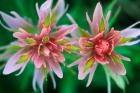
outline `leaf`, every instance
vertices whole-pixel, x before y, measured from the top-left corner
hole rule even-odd
[[[86,41],[88,42],[84,43],[84,46],[87,47],[92,47],[93,45],[93,43],[89,41],[90,42]]]
[[[84,69],[84,73],[85,72],[91,67],[92,67],[93,63],[94,63],[94,59],[92,58],[90,58],[86,63],[86,65]]]
[[[45,26],[48,27],[51,23],[51,14],[50,13],[46,16],[45,21]]]
[[[105,22],[103,18],[102,19],[100,25],[100,30],[101,32],[105,32],[106,30],[105,26]]]
[[[66,50],[75,51],[80,51],[81,49],[82,48],[72,45],[70,45],[66,47]]]
[[[36,41],[32,38],[28,38],[24,40],[27,44],[31,45],[35,45],[36,43]]]
[[[117,56],[113,55],[112,54],[112,58],[114,61],[115,62],[118,64],[119,64],[123,63],[121,61]]]
[[[63,44],[67,43],[71,41],[65,39],[61,40],[57,40],[56,43],[61,45],[65,45]]]
[[[123,44],[128,42],[132,40],[134,38],[128,38],[122,37],[118,44]]]
[[[83,29],[79,27],[78,26],[78,31],[79,31],[81,36],[84,37],[89,37],[90,36],[88,32]]]

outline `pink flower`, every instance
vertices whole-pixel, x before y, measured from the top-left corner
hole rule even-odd
[[[18,70],[20,70],[20,71],[17,75],[21,74],[24,70],[29,61],[32,60],[35,66],[35,70],[33,82],[33,87],[35,91],[36,89],[36,82],[41,90],[42,93],[43,93],[43,83],[46,77],[47,72],[48,74],[49,72],[51,76],[54,84],[54,88],[56,86],[52,72],[54,72],[59,78],[63,78],[63,73],[60,66],[60,63],[64,64],[65,59],[63,55],[63,51],[71,52],[76,50],[78,49],[79,51],[79,48],[73,45],[73,42],[71,42],[70,38],[66,37],[66,35],[67,35],[76,29],[77,25],[76,24],[70,25],[64,25],[60,26],[56,29],[55,27],[57,22],[64,13],[66,11],[64,1],[62,0],[58,0],[57,4],[56,5],[53,9],[51,8],[52,4],[52,0],[47,0],[44,4],[43,3],[39,9],[37,4],[36,7],[39,18],[38,27],[37,25],[36,29],[31,32],[39,31],[35,34],[30,33],[30,31],[28,27],[33,28],[32,24],[28,22],[22,18],[14,12],[11,13],[16,16],[14,17],[10,16],[2,12],[0,13],[6,23],[9,27],[7,27],[2,24],[5,28],[16,31],[13,35],[17,40],[15,44],[19,47],[19,49],[8,61],[4,69],[3,74],[9,74]]]
[[[73,66],[78,64],[78,68],[79,72],[78,77],[81,81],[82,80],[89,74],[89,78],[88,81],[87,86],[89,86],[91,82],[98,63],[105,65],[106,65],[111,69],[113,73],[116,73],[120,75],[125,75],[126,73],[126,71],[121,59],[128,60],[130,60],[129,59],[121,55],[117,54],[114,50],[115,47],[125,45],[132,45],[137,43],[140,42],[140,40],[132,41],[132,38],[134,38],[140,35],[140,29],[132,28],[132,27],[136,25],[140,22],[138,22],[126,29],[121,31],[117,31],[113,27],[109,33],[108,29],[109,30],[108,26],[108,22],[110,15],[110,10],[105,18],[103,15],[103,12],[100,3],[98,3],[93,14],[93,20],[91,21],[88,15],[89,14],[86,14],[87,20],[90,26],[91,30],[92,33],[90,35],[86,30],[84,33],[83,29],[79,29],[80,33],[82,33],[82,37],[80,37],[79,44],[79,46],[83,49],[80,51],[80,55],[82,55],[82,58],[81,58],[75,62],[69,65],[69,67]]]

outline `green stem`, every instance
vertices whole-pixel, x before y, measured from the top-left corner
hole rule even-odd
[[[110,77],[107,69],[104,65],[103,68],[104,68],[107,81],[107,93],[111,93],[111,86]]]

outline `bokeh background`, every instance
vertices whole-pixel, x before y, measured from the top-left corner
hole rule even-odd
[[[108,10],[112,10],[112,15],[110,21],[110,27],[114,26],[114,28],[119,30],[124,29],[134,23],[138,21],[140,21],[140,0],[65,0],[68,5],[69,3],[69,6],[68,13],[71,14],[80,26],[86,29],[89,29],[88,24],[86,20],[85,13],[88,12],[91,18],[94,8],[98,1],[100,1],[103,7],[104,11],[105,15],[106,14]],[[44,93],[107,93],[107,84],[105,74],[103,69],[100,65],[97,69],[95,73],[93,81],[89,87],[88,88],[84,87],[86,86],[87,78],[83,81],[79,81],[77,78],[77,67],[74,67],[70,69],[62,65],[63,70],[64,74],[64,78],[60,79],[55,76],[56,81],[57,83],[57,87],[58,88],[54,89],[53,88],[52,82],[49,76],[48,77],[47,82],[44,83]],[[15,73],[6,76],[2,74],[4,63],[7,61],[0,61],[0,93],[36,93],[40,93],[39,90],[36,92],[33,91],[32,86],[33,71],[34,67],[31,63],[26,68],[24,72],[19,76],[15,76]],[[117,48],[116,49],[117,52],[131,58],[131,62],[129,62],[123,61],[125,66],[127,70],[127,75],[126,75],[130,83],[126,85],[125,92],[128,93],[140,93],[140,43],[138,44],[133,46]],[[4,11],[4,12],[8,13],[11,11],[15,11],[19,13],[22,16],[26,18],[30,18],[34,24],[38,24],[37,23],[38,18],[35,9],[35,3],[38,2],[40,6],[45,0],[0,0],[0,11]],[[1,26],[0,27],[0,46],[6,45],[13,41],[12,33],[6,30]],[[66,58],[66,65],[69,64],[77,58],[76,54],[70,54],[64,53]],[[123,91],[117,86],[113,80],[111,80],[112,88],[112,93],[123,93]],[[58,24],[71,24],[65,14]],[[0,51],[1,53],[4,51]]]

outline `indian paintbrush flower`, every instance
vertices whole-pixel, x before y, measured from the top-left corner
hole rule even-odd
[[[135,38],[140,35],[140,29],[135,28],[131,28],[136,25],[140,22],[138,22],[124,30],[120,31],[116,30],[113,28],[109,31],[109,26],[108,28],[109,23],[108,23],[110,16],[111,13],[110,10],[105,18],[103,15],[102,7],[99,2],[96,6],[95,10],[94,10],[92,22],[87,13],[86,14],[87,20],[89,24],[91,31],[90,35],[86,30],[85,30],[79,27],[79,31],[81,34],[81,36],[79,40],[79,45],[81,48],[80,54],[82,57],[76,61],[69,65],[69,67],[71,67],[75,65],[78,65],[78,72],[79,70],[78,77],[81,81],[82,80],[89,74],[89,78],[88,81],[87,86],[89,86],[91,82],[94,75],[94,73],[98,64],[99,63],[105,65],[106,65],[111,69],[113,73],[116,73],[120,75],[125,75],[126,73],[125,67],[124,66],[121,60],[125,60],[129,61],[129,58],[120,55],[114,51],[114,48],[118,46],[128,45],[132,45],[137,43],[140,42],[140,40],[132,40]]]
[[[43,3],[39,9],[38,4],[36,4],[37,13],[39,17],[38,25],[35,30],[37,30],[32,33],[30,33],[29,28],[33,28],[34,27],[32,24],[21,17],[15,12],[11,12],[14,16],[15,17],[6,14],[2,12],[0,12],[0,16],[1,15],[8,26],[7,28],[3,23],[2,26],[9,30],[14,31],[15,31],[13,35],[17,40],[14,44],[15,45],[19,47],[17,51],[8,61],[4,69],[3,74],[9,74],[18,70],[20,70],[19,74],[18,75],[22,73],[24,70],[29,61],[32,60],[35,66],[35,70],[33,82],[33,87],[35,91],[36,89],[36,82],[41,90],[42,93],[43,93],[43,83],[48,72],[50,74],[54,84],[54,88],[56,86],[52,72],[53,71],[59,78],[63,78],[63,73],[60,66],[60,63],[64,64],[65,59],[62,53],[63,51],[67,51],[70,52],[78,48],[79,47],[74,46],[69,37],[65,37],[67,35],[76,29],[76,24],[70,25],[63,25],[56,29],[56,24],[61,17],[65,12],[67,8],[65,8],[65,4],[63,0],[58,0],[58,1],[56,5],[52,10],[52,2],[54,0],[47,0],[44,4]],[[55,30],[54,32],[51,30]],[[39,32],[35,33],[37,31]]]

